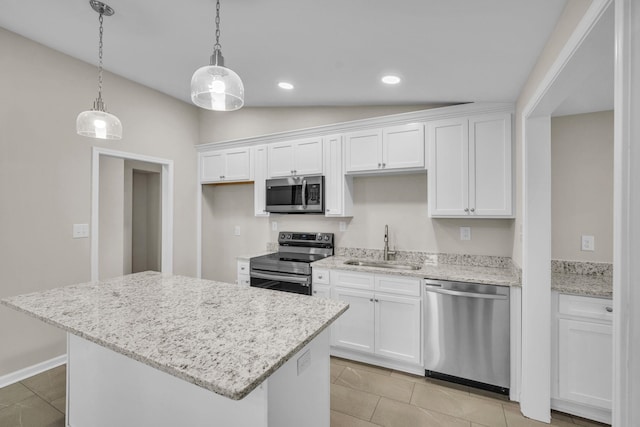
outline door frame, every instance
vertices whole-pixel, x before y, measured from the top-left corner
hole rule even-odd
[[[571,91],[575,89],[573,76],[584,67],[585,55],[576,55],[613,0],[593,0],[577,26],[521,111],[522,167],[522,216],[523,220],[522,257],[522,317],[520,346],[522,355],[521,364],[520,405],[522,413],[526,416],[546,423],[550,423],[551,361],[551,221],[551,155],[550,150],[551,138],[550,125],[552,113]]]
[[[99,209],[100,157],[104,156],[129,160],[134,160],[161,165],[161,191],[162,195],[161,208],[162,217],[161,222],[161,273],[173,274],[173,236],[174,170],[173,160],[97,147],[93,147],[92,154],[91,204],[91,281],[99,281]]]

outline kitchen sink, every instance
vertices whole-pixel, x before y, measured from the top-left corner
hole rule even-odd
[[[422,267],[418,265],[406,264],[401,264],[382,261],[370,261],[352,260],[343,261],[345,265],[350,265],[359,266],[372,267],[392,269],[401,270],[418,270]]]

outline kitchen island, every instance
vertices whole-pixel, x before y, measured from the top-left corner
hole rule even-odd
[[[1,303],[68,331],[67,425],[71,427],[130,426],[322,426],[329,427],[329,340],[327,327],[348,308],[344,302],[259,289],[186,277],[144,272],[103,281],[63,287],[4,299]]]

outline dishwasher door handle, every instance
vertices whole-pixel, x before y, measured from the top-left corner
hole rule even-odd
[[[466,297],[473,298],[490,299],[499,300],[508,300],[508,295],[490,294],[476,293],[443,289],[437,286],[433,286],[425,285],[425,290],[428,292],[432,292],[446,295]]]

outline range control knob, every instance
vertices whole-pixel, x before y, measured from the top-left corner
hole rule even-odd
[[[291,234],[287,234],[286,238],[289,239],[293,238],[292,237],[292,235]]]
[[[328,241],[329,239],[329,235],[325,235],[324,238],[325,241]]]
[[[322,240],[322,235],[320,234],[317,235],[317,239],[318,241]]]
[[[281,234],[280,237],[281,239],[285,239],[285,234]]]

